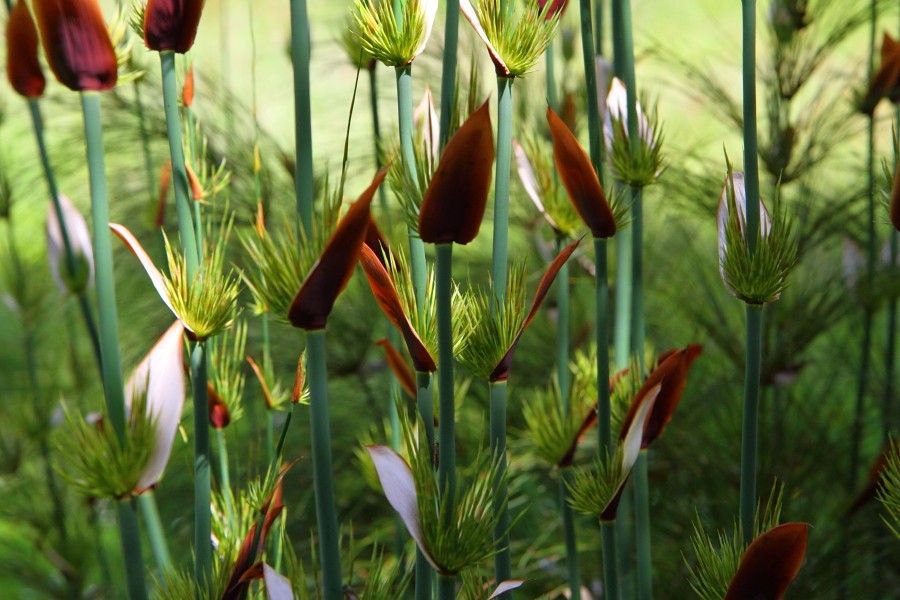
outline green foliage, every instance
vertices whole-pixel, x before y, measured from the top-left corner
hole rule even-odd
[[[570,238],[576,238],[584,229],[583,222],[575,210],[564,187],[556,174],[551,143],[549,139],[530,129],[520,139],[522,147],[533,169],[537,185],[539,196],[547,216],[552,219],[554,228],[563,235]]]
[[[404,220],[411,231],[418,232],[419,211],[426,191],[437,167],[437,158],[420,130],[413,144],[413,152],[415,159],[415,179],[409,167],[405,163],[403,153],[398,145],[392,152],[392,165],[387,177],[387,182],[394,194],[401,207]]]
[[[77,410],[66,408],[66,427],[58,442],[61,455],[65,457],[59,468],[59,473],[79,494],[92,498],[121,499],[131,495],[148,463],[156,445],[156,420],[146,412],[146,396],[140,395],[135,398],[128,417],[126,434],[121,442],[105,416],[99,421],[89,421]]]
[[[900,443],[892,441],[889,447],[887,461],[881,475],[877,496],[887,512],[884,521],[896,538],[900,538]]]
[[[542,10],[537,2],[520,3],[512,2],[506,3],[499,0],[473,0],[472,4],[487,38],[507,68],[511,77],[520,77],[531,71],[554,38],[560,21],[560,13],[549,14],[554,3],[547,2]],[[514,5],[519,9],[512,13]],[[507,11],[502,7],[507,4]]]
[[[596,397],[579,393],[573,393],[569,401],[577,404],[567,408],[560,394],[558,380],[554,378],[552,383],[545,388],[534,391],[523,404],[522,413],[529,433],[530,447],[534,453],[551,467],[557,466],[565,456],[579,431],[582,424],[590,411],[594,410],[593,404]]]
[[[248,329],[246,320],[239,320],[235,326],[212,340],[209,345],[209,380],[227,407],[232,422],[239,420],[243,413],[243,396],[246,378],[243,369],[246,353],[247,333]]]
[[[663,128],[658,119],[657,112],[655,108],[646,113],[639,113],[639,134],[637,143],[632,143],[624,117],[620,118],[611,117],[612,133],[608,155],[612,174],[618,181],[635,188],[643,188],[656,182],[666,169],[662,150],[664,142]]]
[[[576,511],[580,513],[593,516],[599,519],[601,514],[627,476],[623,463],[623,452],[620,444],[615,452],[596,457],[591,466],[576,468],[571,482],[565,482],[569,495],[569,504]]]
[[[402,3],[400,23],[394,11],[393,4],[390,0],[354,0],[355,10],[354,16],[355,26],[354,34],[358,36],[362,48],[371,56],[388,66],[398,67],[408,65],[413,61],[420,46],[425,41],[426,29],[425,14],[420,0],[406,0]]]

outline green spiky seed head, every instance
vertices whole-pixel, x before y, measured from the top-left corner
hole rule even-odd
[[[404,0],[399,12],[395,13],[392,2],[381,0],[354,0],[355,7],[353,32],[358,38],[360,47],[370,56],[388,66],[399,67],[409,65],[423,50],[430,34],[436,8],[436,0]]]

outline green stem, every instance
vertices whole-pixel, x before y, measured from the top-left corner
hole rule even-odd
[[[746,304],[746,359],[741,457],[740,496],[740,520],[745,544],[752,541],[754,530],[753,524],[756,505],[756,486],[758,415],[759,392],[762,356],[762,327],[763,305]]]
[[[595,326],[595,338],[597,354],[597,368],[598,418],[599,450],[601,457],[614,451],[616,442],[612,434],[609,382],[608,317],[608,306],[609,300],[607,258],[607,243],[605,239],[594,238],[596,280],[595,287],[595,305],[596,309]]]
[[[594,46],[596,55],[599,56],[603,55],[603,42],[604,6],[602,0],[594,0],[593,5],[594,27],[593,26]]]
[[[580,15],[583,64],[585,76],[585,85],[587,101],[589,139],[589,151],[594,168],[599,178],[602,173],[603,153],[602,132],[599,113],[598,94],[596,76],[596,61],[592,30],[591,0],[580,0]]]
[[[432,590],[433,584],[434,570],[423,553],[418,547],[416,547],[415,570],[415,600],[431,600],[433,595]]]
[[[147,189],[151,199],[155,199],[156,195],[156,179],[154,171],[152,152],[150,142],[150,136],[147,127],[143,104],[141,96],[141,82],[138,78],[133,84],[135,96],[135,104],[138,120],[145,174],[147,179]]]
[[[882,440],[885,445],[889,442],[891,433],[893,396],[895,392],[895,385],[894,381],[896,366],[896,337],[898,304],[896,298],[890,302],[888,309],[887,343],[885,359],[885,373],[886,379],[882,409]],[[896,230],[890,233],[890,259],[892,267],[896,269],[898,249],[898,234]]]
[[[632,286],[632,320],[631,345],[632,351],[637,353],[638,362],[643,370],[644,363],[644,347],[645,331],[644,308],[643,277],[643,196],[641,188],[632,188],[632,221],[631,226],[632,240],[632,270],[631,274]]]
[[[268,408],[267,406],[266,415],[266,427],[265,431],[266,435],[266,443],[268,455],[268,459],[270,463],[274,463],[276,455],[275,451],[274,430],[274,409]]]
[[[490,406],[489,410],[490,418],[490,445],[494,460],[499,460],[499,468],[493,489],[495,514],[496,523],[493,537],[495,546],[500,551],[494,556],[495,570],[495,581],[500,582],[512,579],[511,560],[510,556],[509,517],[507,494],[508,490],[502,479],[507,469],[506,447],[507,381],[490,382]],[[514,594],[510,591],[499,596],[506,600],[511,600]]]
[[[195,580],[201,587],[207,588],[212,582],[211,509],[211,481],[207,373],[207,359],[204,342],[195,344],[191,359],[191,373],[194,419],[194,526]]]
[[[456,580],[455,576],[439,574],[438,577],[438,594],[439,600],[456,600]]]
[[[123,555],[128,596],[132,600],[147,600],[148,596],[144,578],[144,568],[140,544],[140,535],[135,501],[134,498],[117,502],[120,533],[123,549]]]
[[[383,160],[381,144],[380,121],[378,102],[377,69],[373,67],[368,69],[370,81],[370,104],[373,126],[373,145],[376,168],[380,169],[383,165]],[[392,231],[390,215],[386,188],[379,186],[378,194],[382,217],[387,230]]]
[[[449,138],[451,120],[456,98],[456,81],[458,38],[459,6],[457,2],[450,1],[446,2],[446,13],[441,85],[440,146],[442,151]]]
[[[508,263],[509,194],[512,144],[512,86],[515,79],[507,77],[498,77],[498,118],[493,231],[492,276],[495,299],[499,305],[505,301]]]
[[[756,76],[756,0],[742,0],[743,13],[743,126],[746,199],[747,237],[751,251],[755,250],[760,220],[757,115]]]
[[[634,477],[635,527],[637,562],[637,599],[652,598],[652,568],[649,497],[648,468],[648,453],[646,449],[641,451],[638,459],[634,467]]]
[[[224,430],[216,428],[216,440],[218,449],[219,461],[220,491],[223,497],[225,505],[226,517],[230,526],[234,527],[236,524],[231,485],[230,480],[230,472],[227,445]]]
[[[549,105],[555,112],[559,112],[558,92],[555,74],[555,43],[551,42],[548,46],[545,55],[545,66],[546,84],[547,100]]]
[[[403,158],[403,165],[412,181],[418,181],[418,177],[414,147],[413,105],[411,65],[396,68],[398,100],[398,115],[401,150]],[[416,299],[417,310],[421,316],[425,310],[426,280],[426,269],[424,245],[418,234],[413,228],[409,227],[408,232],[413,285]]]
[[[153,491],[148,489],[138,497],[138,503],[144,523],[145,528],[150,541],[152,550],[160,573],[164,574],[172,570],[172,562],[163,525],[161,520]]]
[[[632,349],[631,345],[632,299],[632,231],[630,227],[616,233],[616,237],[615,319],[614,328],[614,340],[615,362],[616,368],[620,370],[628,367],[629,359]]]
[[[617,542],[615,522],[601,522],[601,539],[603,559],[604,584],[605,593],[604,598],[611,600],[618,600],[621,596],[619,585],[618,574],[616,568],[617,560],[616,556],[617,552]]]
[[[559,270],[556,287],[557,309],[556,368],[560,394],[567,411],[569,410],[571,373],[569,368],[570,346],[570,328],[569,265],[567,261]],[[561,252],[566,244],[563,236],[558,236],[556,240],[557,252]]]
[[[120,442],[124,442],[125,431],[124,388],[118,342],[118,326],[110,235],[108,230],[109,220],[108,195],[106,181],[99,94],[95,92],[83,92],[81,96],[92,202],[93,236],[96,287],[98,299],[103,386],[108,416]],[[120,534],[125,560],[130,600],[142,600],[147,597],[144,579],[139,533],[133,507],[130,503],[119,503],[119,514]]]
[[[295,186],[297,209],[304,229],[309,236],[312,232],[313,198],[314,196],[310,88],[310,26],[308,18],[306,0],[291,0],[291,52],[294,80],[296,165]]]
[[[161,51],[160,55],[164,106],[175,196],[179,230],[189,278],[193,278],[199,267],[199,252],[191,212],[190,187],[185,165],[185,159],[182,141],[181,122],[178,105],[178,90],[177,86],[174,51]]]
[[[456,492],[455,412],[454,365],[451,312],[452,286],[452,244],[437,244],[436,249],[437,254],[436,275],[436,292],[438,331],[439,399],[439,479],[442,497],[447,497],[447,514],[451,515],[455,512],[452,505]]]
[[[571,469],[565,468],[560,470],[558,488],[558,497],[560,502],[566,552],[568,583],[570,591],[570,598],[580,598],[581,580],[579,559],[575,526],[575,516],[574,511],[568,502],[567,482],[571,479]]]
[[[202,205],[200,201],[196,199],[192,193],[190,198],[193,211],[193,221],[195,229],[196,244],[198,251],[198,257],[202,262],[203,254],[203,233],[204,227],[202,217]],[[192,165],[196,165],[195,130],[196,129],[193,111],[190,106],[185,106],[185,113],[187,124],[187,144],[190,154],[190,160]]]
[[[434,449],[435,440],[434,419],[433,390],[432,386],[433,380],[432,374],[427,372],[416,372],[417,392],[417,408],[425,429],[426,437],[430,451]]]
[[[340,562],[339,534],[333,483],[332,451],[327,383],[326,348],[325,330],[307,331],[307,359],[309,375],[311,399],[310,405],[311,437],[315,497],[319,544],[319,562],[322,572],[324,591],[324,600],[342,600],[343,596]]]

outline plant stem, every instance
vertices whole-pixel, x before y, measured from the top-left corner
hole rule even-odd
[[[83,92],[81,96],[92,202],[95,274],[99,312],[100,336],[103,385],[108,416],[120,442],[124,442],[125,431],[124,386],[118,344],[118,326],[110,235],[108,229],[109,219],[108,196],[106,181],[99,94],[95,92]],[[143,565],[138,527],[132,503],[120,502],[118,511],[121,541],[125,560],[130,600],[144,600],[147,596],[144,581]]]
[[[144,522],[145,527],[158,568],[162,575],[172,570],[172,562],[164,530],[153,491],[147,490],[137,497],[138,503]]]
[[[593,0],[593,7],[594,25],[593,29],[594,47],[596,56],[603,56],[603,41],[604,9],[603,0]]]
[[[575,516],[574,511],[568,502],[567,482],[571,480],[571,470],[567,468],[562,468],[559,473],[558,494],[561,510],[566,551],[567,575],[570,592],[570,598],[580,598],[581,580],[576,531],[575,530]]]
[[[515,79],[507,77],[498,77],[498,118],[493,231],[492,277],[495,300],[499,305],[505,301],[508,263],[509,194],[512,142],[512,86]]]
[[[494,531],[494,545],[501,550],[494,556],[495,568],[495,580],[499,582],[511,579],[512,575],[511,569],[509,529],[509,517],[507,495],[507,486],[501,482],[507,469],[506,446],[507,392],[507,381],[499,381],[489,383],[490,445],[494,460],[499,460],[499,467],[494,485],[494,503],[496,524]],[[499,597],[509,600],[513,597],[512,592],[507,592]]]
[[[644,348],[645,330],[643,280],[643,194],[641,188],[632,188],[632,222],[631,226],[632,238],[632,270],[631,274],[632,284],[632,319],[631,346],[633,351],[637,353],[638,362],[642,369],[644,365]]]
[[[621,596],[619,586],[618,574],[616,568],[617,539],[616,534],[615,522],[601,522],[601,542],[603,550],[603,565],[605,597],[611,600],[618,600]]]
[[[436,292],[438,331],[439,399],[439,482],[442,497],[446,495],[448,508],[447,515],[454,515],[453,502],[456,492],[456,482],[455,469],[456,463],[455,440],[455,412],[454,365],[451,313],[452,285],[452,244],[437,244],[436,249],[437,254],[436,273]]]
[[[179,230],[189,278],[193,278],[199,267],[199,251],[195,234],[190,201],[190,187],[185,165],[185,158],[182,142],[181,121],[178,106],[178,91],[176,77],[174,51],[161,51],[160,55],[165,116],[170,154]]]
[[[295,122],[295,190],[298,214],[306,234],[310,235],[312,231],[312,223],[314,190],[313,175],[310,88],[310,26],[308,17],[306,0],[291,0],[291,52],[294,80]]]
[[[319,542],[319,563],[322,570],[325,600],[342,600],[343,596],[340,561],[339,534],[333,483],[332,451],[327,383],[326,346],[325,330],[307,331],[307,358],[311,394],[310,409],[312,455],[315,486],[315,495]]]
[[[368,69],[369,74],[370,92],[370,104],[373,126],[373,143],[375,163],[379,170],[383,165],[380,125],[380,120],[378,102],[377,70],[374,66]],[[388,231],[392,231],[391,221],[386,189],[380,186],[378,192],[381,215]]]
[[[743,10],[743,126],[746,197],[747,239],[751,251],[755,250],[760,220],[757,115],[756,80],[756,0],[742,0]]]
[[[645,449],[640,452],[639,457],[634,467],[634,478],[635,528],[637,560],[637,582],[638,598],[652,598],[652,568],[649,497],[648,468],[649,452]]]
[[[762,354],[762,325],[763,305],[747,304],[746,319],[746,358],[741,459],[740,500],[740,519],[745,545],[752,541],[754,530],[754,515],[756,507],[757,434],[758,430],[758,409]]]
[[[426,437],[429,447],[429,452],[433,451],[435,442],[433,392],[432,384],[433,382],[433,377],[431,373],[423,372],[416,372],[417,390],[417,407],[425,429]]]
[[[558,272],[556,288],[557,309],[556,340],[556,370],[560,394],[567,412],[569,411],[571,374],[569,366],[570,352],[570,314],[569,265],[566,261]],[[557,253],[561,252],[566,244],[565,237],[557,236],[556,243]]]
[[[454,108],[456,93],[456,82],[458,38],[459,7],[458,2],[448,1],[446,12],[441,84],[440,147],[442,151],[449,138],[451,119]]]
[[[404,167],[413,181],[418,181],[416,161],[413,145],[414,135],[411,65],[396,68],[398,100],[398,114],[401,148]],[[413,285],[415,292],[417,310],[421,316],[424,310],[426,279],[426,270],[424,245],[417,232],[410,226],[408,232]]]
[[[896,366],[896,337],[898,304],[896,298],[890,302],[888,309],[887,344],[885,359],[885,386],[882,410],[882,440],[885,445],[890,441],[892,408],[895,389],[894,381]],[[890,236],[890,263],[892,268],[896,268],[898,249],[898,231],[892,230]]]
[[[427,559],[417,545],[416,549],[415,568],[415,600],[432,600],[433,572],[433,567],[428,563]]]
[[[596,316],[595,321],[595,337],[597,353],[597,375],[599,451],[602,457],[609,453],[614,451],[616,442],[612,435],[611,426],[611,414],[609,382],[608,319],[608,304],[609,300],[607,258],[607,241],[594,237],[595,265],[596,272],[595,295]]]
[[[191,359],[191,373],[194,419],[194,496],[195,506],[194,511],[195,521],[194,525],[195,579],[198,585],[206,589],[212,582],[211,508],[211,481],[207,373],[207,359],[204,342],[200,342],[195,345]]]
[[[555,43],[551,42],[548,46],[545,55],[545,66],[546,86],[547,100],[549,105],[555,112],[559,112],[558,92],[555,74]]]
[[[219,461],[220,489],[224,499],[226,514],[229,523],[232,527],[236,525],[231,486],[230,479],[230,472],[227,445],[223,429],[216,428],[216,440],[218,449]]]
[[[632,231],[630,227],[616,233],[616,262],[615,297],[614,350],[616,368],[620,370],[628,367],[629,358],[632,350],[631,342],[632,304]]]
[[[589,140],[589,151],[591,159],[598,177],[602,175],[603,151],[602,132],[599,113],[598,94],[596,76],[596,61],[592,30],[591,0],[580,0],[580,14],[582,49],[582,53],[587,101]]]
[[[439,574],[438,577],[438,594],[439,600],[456,600],[456,580],[455,576]]]

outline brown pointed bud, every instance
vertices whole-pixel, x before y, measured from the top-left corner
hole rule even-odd
[[[889,208],[890,219],[893,226],[900,232],[900,160],[898,160],[895,169]]]
[[[731,582],[724,600],[781,600],[790,584],[798,573],[806,555],[809,525],[805,523],[787,523],[778,526],[762,534],[754,540],[743,554],[737,572]]]
[[[491,382],[504,381],[508,379],[515,351],[522,335],[535,317],[543,301],[550,289],[559,271],[571,256],[579,244],[580,240],[571,243],[562,250],[552,262],[540,281],[529,311],[508,350],[489,377]]]
[[[104,91],[114,87],[117,80],[117,58],[99,4],[96,0],[35,0],[34,7],[45,54],[52,71],[60,82],[74,91]]]
[[[194,96],[194,70],[192,64],[189,68],[184,81],[182,95],[183,105],[186,107],[192,107]]]
[[[552,109],[547,108],[547,117],[553,142],[554,161],[560,177],[576,210],[589,229],[594,238],[608,238],[616,234],[616,223],[596,173],[588,156],[568,127]]]
[[[172,51],[183,54],[189,51],[193,45],[204,5],[204,0],[148,0],[144,15],[144,38],[146,46],[151,50],[160,51]]]
[[[36,28],[26,3],[22,0],[18,0],[11,10],[9,16],[6,29],[7,75],[11,85],[16,92],[27,98],[37,98],[43,94],[46,82],[41,68],[38,56],[38,37]]]
[[[415,377],[400,352],[385,338],[375,342],[376,345],[382,347],[389,367],[399,383],[401,387],[412,399],[416,399],[417,395],[417,389]]]
[[[208,405],[210,425],[216,429],[225,429],[230,423],[231,418],[229,409],[221,397],[209,381],[207,384]]]
[[[692,343],[683,349],[672,350],[662,354],[657,365],[635,395],[635,398],[623,422],[620,438],[623,439],[642,402],[642,398],[658,385],[661,387],[644,429],[644,435],[641,447],[645,448],[662,434],[666,426],[671,419],[685,389],[689,370],[695,359],[702,353],[703,347]]]
[[[256,361],[249,355],[245,358],[250,365],[260,384],[260,386],[267,409],[271,410],[274,406],[273,398],[264,374],[262,370]]]
[[[860,110],[865,114],[869,115],[873,114],[875,109],[880,101],[885,98],[889,98],[891,102],[896,103],[900,102],[900,44],[889,34],[885,32],[881,52],[881,64],[878,70],[873,76],[861,102]]]
[[[294,382],[291,395],[291,403],[297,403],[302,399],[305,379],[305,374],[303,364],[303,354],[298,359],[296,369]]]
[[[361,248],[365,240],[370,217],[370,205],[375,193],[385,177],[389,168],[385,167],[378,172],[370,185],[350,208],[340,222],[326,245],[320,258],[302,284],[289,309],[288,317],[293,326],[307,330],[324,329],[329,315],[337,298],[348,282],[358,261]]]
[[[488,102],[485,103],[473,113],[448,142],[422,202],[419,219],[419,234],[423,241],[436,244],[449,243],[467,244],[477,236],[483,218],[490,186],[494,156],[493,136]]]
[[[159,187],[159,193],[157,201],[157,208],[155,222],[156,227],[163,227],[165,220],[165,214],[166,200],[168,193],[171,180],[171,161],[166,161],[160,170]]]
[[[201,183],[198,177],[189,162],[185,161],[185,165],[192,194],[195,201],[201,201],[204,197],[204,191]]]
[[[435,362],[404,312],[399,296],[388,273],[374,252],[369,247],[363,247],[359,258],[369,283],[376,300],[389,321],[400,330],[412,359],[416,370],[420,372],[434,372],[437,368]]]

